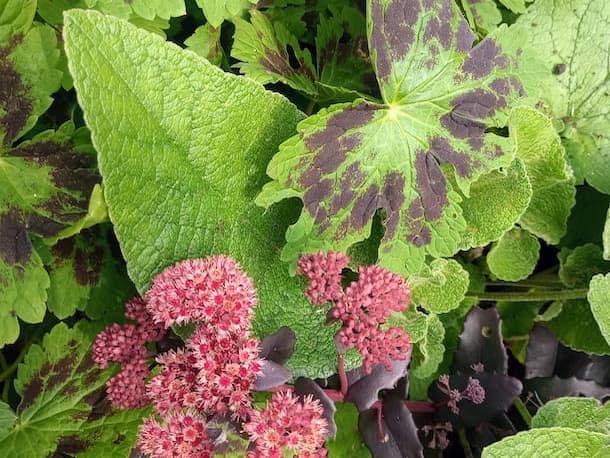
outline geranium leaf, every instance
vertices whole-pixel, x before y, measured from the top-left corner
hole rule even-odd
[[[501,280],[510,281],[518,281],[527,278],[534,270],[538,261],[540,248],[540,244],[537,238],[529,232],[518,227],[515,227],[503,235],[500,240],[493,244],[487,255],[487,264],[492,274]]]
[[[563,427],[582,429],[595,432],[610,434],[610,402],[602,406],[598,400],[589,398],[575,398],[565,397],[549,401],[538,410],[536,414],[532,419],[532,428]]]
[[[469,5],[474,17],[477,29],[481,29],[486,32],[492,31],[494,29],[502,22],[502,15],[497,5],[494,0],[466,0]]]
[[[350,403],[337,402],[336,405],[337,410],[334,416],[334,420],[337,426],[337,434],[335,438],[331,438],[326,441],[325,446],[329,453],[329,456],[342,456],[354,458],[371,458],[371,454],[363,441],[363,439],[358,430],[358,419],[359,415],[355,406]]]
[[[487,447],[483,451],[482,458],[499,458],[513,455],[518,450],[519,456],[523,458],[532,458],[540,456],[563,456],[568,457],[583,456],[605,456],[610,449],[607,445],[607,435],[579,429],[552,427],[554,428],[535,429],[528,431],[521,432],[516,435],[506,438]]]
[[[193,34],[188,38],[184,42],[188,49],[207,59],[212,63],[219,66],[222,63],[224,54],[220,41],[221,37],[221,29],[213,27],[208,23],[197,28]]]
[[[587,298],[590,305],[593,316],[602,334],[608,343],[610,344],[610,274],[602,275],[600,274],[593,277],[590,283]]]
[[[610,81],[607,60],[599,58],[608,54],[608,28],[610,24],[610,9],[606,0],[594,0],[585,2],[563,1],[536,2],[517,20],[517,24],[533,29],[530,49],[540,57],[547,67],[546,78],[528,79],[525,83],[529,95],[535,95],[543,101],[544,109],[555,118],[562,121],[565,127],[561,133],[566,145],[577,145],[578,148],[568,148],[568,160],[574,169],[598,190],[610,194],[610,170],[607,166],[610,156]]]
[[[47,110],[52,101],[50,95],[60,87],[62,72],[57,69],[59,62],[59,53],[55,31],[50,27],[38,24],[32,24],[32,7],[35,8],[36,3],[26,0],[8,2],[4,0],[3,11],[8,17],[0,16],[0,72],[2,76],[3,85],[0,91],[0,153],[25,133],[35,124],[38,117]]]
[[[70,453],[83,452],[92,445],[92,439],[103,437],[111,442],[119,439],[131,448],[137,438],[135,425],[145,412],[134,411],[125,415],[112,416],[109,404],[102,411],[97,404],[104,392],[104,384],[113,371],[99,369],[92,360],[89,349],[96,332],[88,323],[81,321],[72,330],[63,323],[58,324],[45,336],[41,345],[34,344],[28,351],[15,379],[15,389],[21,398],[14,427],[0,436],[0,449],[7,458],[23,458],[35,456],[50,456],[58,450]],[[127,423],[133,424],[127,429]]]
[[[184,51],[154,35],[118,19],[93,12],[74,11],[66,14],[66,47],[76,89],[99,154],[109,212],[131,276],[140,292],[145,291],[154,275],[179,260],[221,253],[235,256],[258,288],[259,301],[253,326],[260,338],[274,332],[284,324],[297,334],[296,350],[288,365],[294,376],[328,376],[336,369],[336,352],[333,339],[337,326],[324,326],[327,311],[313,308],[303,295],[304,284],[301,279],[288,277],[276,253],[282,242],[283,222],[292,217],[291,206],[283,206],[266,213],[251,202],[265,180],[264,167],[279,143],[294,132],[295,123],[303,116],[283,97],[266,91],[256,82],[226,74],[196,54]],[[89,77],[93,68],[100,70],[95,80]],[[256,117],[243,117],[249,111],[258,113]]]
[[[12,429],[17,417],[8,404],[4,402],[0,401],[0,437],[2,437],[6,434]]]
[[[407,281],[410,286],[412,293],[412,302],[434,313],[446,313],[458,307],[467,292],[469,281],[468,273],[464,270],[458,262],[452,259],[448,260],[444,259],[435,259],[419,273],[416,275],[408,277]]]
[[[512,153],[509,140],[486,129],[506,124],[506,106],[522,93],[515,56],[521,44],[498,33],[472,48],[473,34],[453,1],[439,0],[422,3],[412,0],[368,0],[369,48],[383,98],[382,105],[360,99],[348,104],[334,105],[301,122],[298,127],[299,134],[282,144],[266,171],[275,180],[265,186],[256,203],[266,207],[287,197],[297,196],[303,200],[304,208],[299,219],[287,232],[282,258],[294,264],[300,253],[331,249],[343,251],[370,235],[372,217],[378,209],[384,209],[386,231],[379,248],[379,262],[394,271],[417,273],[422,266],[426,255],[437,257],[454,255],[459,246],[461,233],[466,227],[459,203],[461,199],[447,179],[440,165],[445,166],[463,193],[468,194],[471,183],[483,174],[511,163]]]
[[[517,145],[517,151],[516,155],[524,161],[532,189],[532,196],[529,206],[518,222],[521,226],[551,244],[558,244],[561,238],[566,232],[567,222],[571,209],[574,205],[576,191],[573,178],[566,163],[564,149],[550,119],[535,110],[524,107],[518,107],[512,111],[509,121],[509,129],[514,138]]]
[[[216,28],[220,26],[225,19],[233,17],[237,15],[251,3],[256,3],[256,0],[196,0],[199,7],[202,8],[208,22],[211,26]]]

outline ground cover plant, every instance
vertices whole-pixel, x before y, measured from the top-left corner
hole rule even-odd
[[[603,0],[0,0],[0,455],[8,457],[268,457],[607,456],[610,444],[610,273],[610,6]]]

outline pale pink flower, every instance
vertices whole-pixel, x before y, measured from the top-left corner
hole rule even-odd
[[[330,301],[336,301],[342,296],[341,279],[341,275],[342,269],[348,265],[350,258],[343,253],[335,252],[330,252],[327,254],[320,252],[316,254],[309,254],[301,257],[298,261],[298,273],[305,276],[309,279],[309,284],[305,295],[310,299],[313,304],[323,304]]]

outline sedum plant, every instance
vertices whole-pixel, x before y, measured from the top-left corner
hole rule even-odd
[[[610,394],[610,212],[608,34],[610,10],[605,1],[545,0],[154,0],[0,0],[0,446],[3,456],[300,457],[506,456],[517,450],[520,456],[602,456],[608,452],[607,398]]]

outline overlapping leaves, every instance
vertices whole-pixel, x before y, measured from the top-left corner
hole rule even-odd
[[[459,190],[468,195],[470,184],[481,175],[511,163],[512,157],[509,139],[490,132],[487,128],[506,124],[505,108],[522,93],[516,58],[520,43],[504,39],[501,32],[487,38],[471,49],[474,35],[454,3],[448,0],[427,1],[399,0],[388,2],[369,0],[368,5],[368,31],[369,49],[384,103],[379,104],[360,99],[348,104],[334,105],[301,122],[298,135],[285,142],[270,163],[267,172],[273,179],[257,198],[257,203],[266,207],[287,197],[299,197],[305,204],[300,219],[287,231],[283,259],[294,263],[299,253],[324,249],[344,250],[369,236],[372,218],[378,209],[383,209],[386,232],[379,248],[379,262],[394,271],[417,272],[428,254],[437,257],[453,255],[459,247],[461,234],[467,227],[459,204],[461,199],[444,174],[454,174]]]

